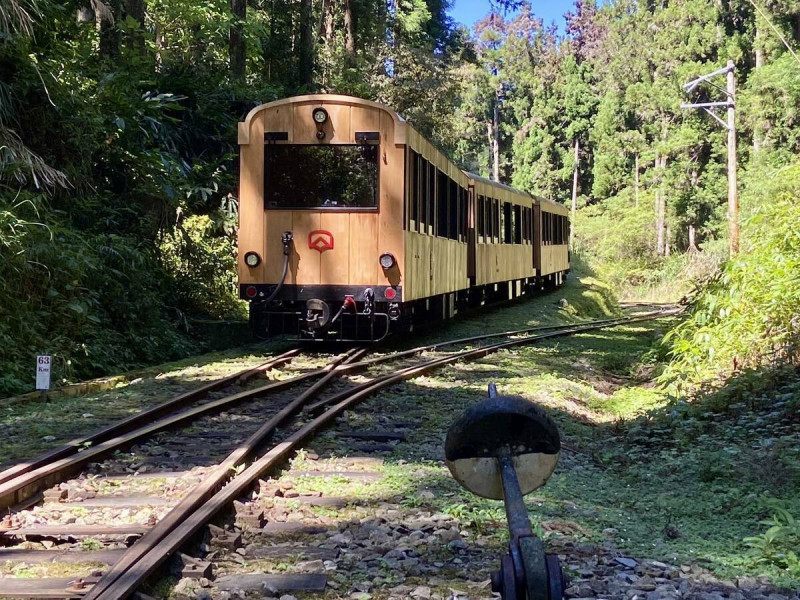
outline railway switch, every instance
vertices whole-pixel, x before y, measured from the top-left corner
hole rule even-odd
[[[454,478],[466,489],[480,496],[504,501],[510,534],[509,553],[501,558],[500,569],[492,575],[492,588],[506,600],[561,600],[566,586],[558,555],[545,554],[543,541],[533,533],[523,496],[544,485],[554,471],[560,455],[560,437],[555,423],[540,407],[520,397],[498,396],[495,385],[489,384],[489,398],[468,409],[449,428],[445,443],[446,462]]]

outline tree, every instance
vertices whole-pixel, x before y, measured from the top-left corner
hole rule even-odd
[[[119,57],[120,45],[120,39],[119,30],[117,23],[121,16],[121,0],[92,0],[92,6],[94,10],[96,19],[96,23],[99,39],[99,55],[102,61],[114,61]]]
[[[246,72],[246,47],[243,33],[244,23],[246,20],[247,0],[230,0],[232,19],[230,28],[229,39],[230,66],[233,77],[238,80],[244,80]]]
[[[127,43],[130,50],[140,55],[144,55],[146,50],[144,33],[145,29],[145,17],[146,13],[145,0],[125,0],[124,6],[124,10],[126,17],[131,19],[135,25],[135,29],[130,30],[127,37]]]

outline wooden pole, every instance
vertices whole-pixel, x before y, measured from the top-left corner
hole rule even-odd
[[[496,183],[500,181],[500,155],[499,151],[500,137],[500,122],[499,107],[500,101],[499,92],[497,92],[494,99],[492,126],[492,138],[491,142],[492,146],[492,169],[493,179]]]
[[[739,248],[739,215],[737,173],[736,131],[735,116],[735,69],[733,61],[728,60],[727,87],[728,101],[727,116],[728,138],[728,206],[729,232],[729,251],[731,256],[737,255]]]

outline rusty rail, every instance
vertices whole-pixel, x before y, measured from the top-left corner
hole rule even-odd
[[[433,359],[362,384],[317,404],[316,408],[333,403],[331,407],[272,448],[238,475],[229,478],[232,455],[215,472],[214,481],[205,483],[154,527],[142,540],[129,549],[120,561],[96,583],[92,590],[85,596],[85,600],[122,600],[132,595],[150,575],[220,511],[246,492],[255,481],[286,458],[303,441],[318,430],[326,426],[347,409],[379,391],[401,381],[465,359],[476,359],[501,350],[588,331],[653,319],[667,314],[660,312],[637,317],[626,317],[587,324],[562,327],[550,332],[502,342]],[[262,427],[248,442],[258,446],[285,418],[301,409],[303,404],[320,388],[328,378],[349,370],[363,363],[354,362],[357,357],[354,353],[342,365],[332,368],[325,378]],[[246,451],[239,449],[240,455],[238,464],[245,460]],[[374,364],[390,357],[381,357],[381,360],[364,362]],[[497,337],[496,334],[477,338]]]

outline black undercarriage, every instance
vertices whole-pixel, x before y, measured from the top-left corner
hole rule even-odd
[[[266,302],[258,298],[269,298],[275,285],[241,285],[241,297],[250,301],[250,328],[256,338],[265,339],[281,335],[288,335],[298,340],[318,342],[377,342],[394,332],[411,330],[422,322],[437,322],[451,318],[464,309],[499,303],[530,293],[554,288],[562,281],[566,273],[473,287],[457,292],[435,296],[411,302],[402,302],[402,287],[376,286],[283,286],[273,300]]]

